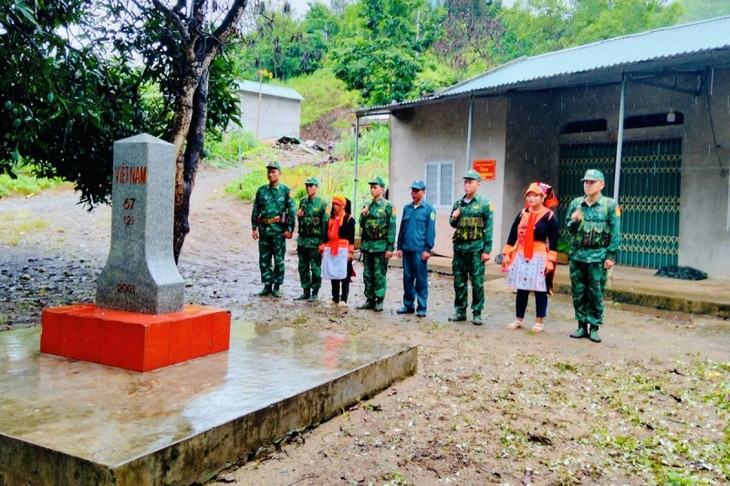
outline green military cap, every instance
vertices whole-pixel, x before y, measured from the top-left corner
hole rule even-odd
[[[594,169],[588,169],[585,173],[584,177],[580,180],[584,181],[588,180],[593,181],[597,181],[604,182],[605,180],[603,173],[601,171]]]
[[[467,171],[463,177],[463,179],[470,179],[478,181],[482,180],[481,179],[481,177],[479,173],[475,170],[472,169]]]
[[[411,189],[424,190],[426,189],[426,187],[425,183],[421,180],[416,180],[410,185]]]
[[[384,181],[380,176],[376,176],[371,180],[369,182],[370,185],[372,185],[376,184],[382,186],[380,187],[385,187],[386,185]]]
[[[279,162],[273,161],[275,162],[271,162],[265,167],[268,169],[272,169],[281,170],[281,166],[280,166]]]
[[[309,177],[305,182],[305,185],[310,185],[319,186],[319,182],[317,178],[313,177]]]

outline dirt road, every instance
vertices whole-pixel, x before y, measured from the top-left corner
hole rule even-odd
[[[362,299],[362,279],[352,284],[350,308],[340,310],[327,303],[328,287],[323,288],[319,304],[293,302],[299,292],[294,243],[288,243],[287,278],[282,299],[255,297],[260,287],[256,246],[250,235],[249,206],[224,193],[225,184],[237,177],[237,170],[205,169],[200,173],[193,197],[191,231],[181,255],[180,270],[186,281],[186,301],[229,308],[235,320],[264,325],[324,329],[419,346],[419,373],[314,429],[295,433],[248,463],[221,474],[215,484],[317,485],[328,484],[667,484],[720,484],[730,482],[730,330],[726,321],[698,316],[625,308],[607,303],[603,344],[567,338],[574,326],[570,302],[563,296],[552,297],[545,332],[536,336],[524,330],[506,331],[503,326],[512,320],[514,297],[501,280],[488,282],[485,326],[448,322],[453,296],[451,277],[433,274],[430,283],[429,316],[423,319],[395,315],[401,298],[400,269],[389,269],[389,290],[383,314],[353,309]],[[108,207],[87,214],[67,188],[28,198],[16,197],[0,200],[0,328],[7,330],[38,324],[42,307],[93,300],[95,279],[107,258],[110,231]]]

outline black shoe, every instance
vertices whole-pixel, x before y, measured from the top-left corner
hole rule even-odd
[[[309,300],[310,298],[310,294],[308,291],[304,291],[302,294],[294,299],[296,301]]]
[[[405,307],[402,307],[395,312],[398,314],[411,314],[415,312],[416,311],[412,308],[410,308],[403,306]]]
[[[421,318],[426,317],[427,313],[428,312],[424,309],[420,309],[416,312],[416,316]]]
[[[599,326],[595,325],[591,325],[590,331],[588,335],[589,338],[592,342],[599,343],[602,341],[598,333]]]
[[[263,290],[256,294],[256,295],[261,296],[267,296],[272,294],[272,289],[271,285],[265,285],[263,289]]]
[[[477,326],[481,326],[483,323],[481,316],[482,315],[476,314],[474,314],[472,318],[472,321],[473,325]]]
[[[310,296],[306,299],[310,302],[316,302],[318,299],[318,292],[314,291],[316,292],[312,292]]]
[[[583,323],[579,323],[579,324],[578,328],[569,336],[572,338],[580,339],[588,336],[587,324]]]
[[[275,285],[271,293],[273,297],[279,298],[283,295],[282,294],[278,285]]]
[[[447,319],[451,322],[459,322],[466,321],[466,314],[465,314],[457,312]]]
[[[357,309],[366,310],[374,309],[375,307],[375,302],[371,300],[367,300],[366,302],[358,306]]]
[[[383,302],[381,301],[377,301],[374,306],[373,310],[376,312],[382,312],[383,310]]]

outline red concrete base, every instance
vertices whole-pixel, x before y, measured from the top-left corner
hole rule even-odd
[[[137,371],[148,371],[200,357],[228,350],[230,334],[230,313],[223,309],[188,304],[181,312],[156,315],[100,308],[93,304],[78,304],[43,310],[40,352]]]

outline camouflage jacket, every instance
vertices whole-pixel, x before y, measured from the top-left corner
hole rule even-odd
[[[621,242],[620,229],[620,209],[614,199],[602,195],[590,206],[584,197],[575,198],[570,204],[566,213],[565,221],[572,238],[569,254],[571,259],[586,263],[602,262],[608,259],[615,260]],[[579,207],[583,214],[583,219],[573,223],[571,216]]]
[[[493,229],[493,209],[491,203],[485,198],[477,194],[467,203],[463,198],[456,201],[453,206],[451,213],[458,208],[461,212],[459,217],[455,219],[450,216],[449,223],[455,230],[452,238],[454,251],[478,251],[482,253],[491,253],[492,249]]]
[[[279,183],[274,187],[268,184],[259,187],[256,193],[251,215],[252,230],[258,229],[261,234],[266,235],[282,234],[286,231],[293,232],[295,224],[295,220],[296,214],[294,201],[290,193],[290,189],[284,184]]]
[[[326,235],[330,209],[327,203],[316,195],[314,198],[304,197],[299,201],[299,208],[303,213],[302,217],[298,217],[298,231],[297,244],[302,247],[311,248],[317,248],[324,240]]]
[[[390,202],[381,197],[377,201],[373,200],[369,203],[367,216],[360,215],[359,222],[362,231],[361,238],[361,248],[363,251],[376,252],[394,251],[396,235],[396,210]]]

